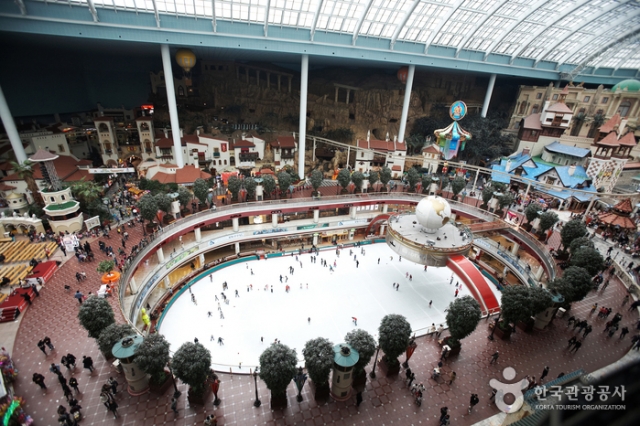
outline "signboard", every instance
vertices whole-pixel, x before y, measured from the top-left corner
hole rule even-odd
[[[77,237],[73,234],[69,235],[64,236],[62,241],[65,247],[68,252],[73,252],[75,248],[79,246],[79,242]]]
[[[90,174],[109,174],[130,173],[134,173],[135,169],[133,168],[90,168],[89,171]]]
[[[86,226],[87,230],[91,230],[93,228],[100,226],[100,221],[99,216],[95,216],[84,221]]]

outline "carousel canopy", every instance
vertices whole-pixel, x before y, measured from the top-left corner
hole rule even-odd
[[[628,198],[621,201],[613,207],[612,211],[603,213],[598,216],[599,221],[610,225],[611,226],[618,226],[624,229],[636,229],[636,224],[629,216],[633,209],[630,198],[629,200]]]

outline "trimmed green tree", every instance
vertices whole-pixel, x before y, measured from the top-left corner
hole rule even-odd
[[[578,248],[571,256],[570,263],[569,261],[570,266],[575,266],[583,268],[592,276],[594,276],[604,268],[604,259],[600,253],[594,248],[586,246]]]
[[[158,206],[157,202],[155,198],[151,193],[147,193],[140,198],[137,205],[138,205],[142,219],[147,220],[150,224],[156,219],[158,210]]]
[[[446,321],[451,336],[448,340],[449,346],[455,346],[459,344],[461,340],[471,334],[475,329],[481,317],[481,311],[477,301],[470,296],[464,296],[453,301],[449,306],[446,317]]]
[[[194,181],[193,188],[193,192],[195,196],[199,200],[201,205],[205,205],[207,202],[207,198],[208,194],[209,186],[205,180],[201,178],[199,178]]]
[[[273,176],[269,174],[266,174],[262,176],[263,181],[262,184],[265,196],[271,197],[272,194],[276,187],[276,182]]]
[[[345,337],[345,342],[354,348],[359,353],[359,359],[354,368],[354,377],[357,377],[365,373],[365,367],[368,365],[376,350],[376,341],[367,331],[360,329],[349,331]]]
[[[120,324],[113,323],[104,329],[97,340],[98,346],[103,355],[108,359],[113,357],[111,350],[116,343],[121,339],[127,336],[131,336],[137,334],[134,330],[128,323]]]
[[[554,212],[548,211],[540,214],[539,231],[542,233],[546,232],[547,230],[551,228],[559,221],[559,216]]]
[[[588,271],[583,268],[575,266],[569,266],[564,272],[562,277],[556,279],[550,283],[548,287],[550,291],[560,294],[564,297],[565,303],[569,304],[576,301],[582,300],[589,292],[592,288],[591,280],[591,276]]]
[[[363,173],[359,171],[352,172],[351,179],[355,186],[356,190],[361,190],[365,178]]]
[[[578,219],[573,219],[564,224],[560,233],[562,246],[564,248],[570,247],[572,241],[578,238],[584,237],[587,233],[587,229],[586,225],[582,220]]]
[[[466,179],[462,176],[456,176],[451,183],[451,191],[453,194],[453,199],[457,201],[458,195],[459,193],[463,191],[467,184]]]
[[[195,395],[202,395],[205,390],[205,384],[207,376],[211,367],[211,357],[210,353],[204,346],[199,343],[186,342],[176,351],[171,362],[174,374],[183,382],[190,386],[190,391]]]
[[[349,171],[345,168],[341,169],[337,176],[337,180],[340,185],[343,189],[342,193],[343,192],[345,192],[347,187],[351,181],[351,175]]]
[[[282,172],[277,175],[278,181],[278,185],[281,192],[281,194],[286,194],[289,189],[289,188],[292,183],[292,179],[290,174],[286,172]]]
[[[179,186],[177,192],[178,196],[177,198],[180,204],[182,210],[186,209],[188,206],[193,197],[193,195],[187,188],[183,186]]]
[[[151,383],[158,385],[163,383],[166,377],[165,368],[170,358],[170,344],[162,334],[156,333],[145,336],[143,342],[136,351],[135,362],[143,371],[151,376]]]
[[[241,188],[242,184],[240,180],[237,176],[230,176],[227,182],[227,187],[229,191],[232,195],[232,199],[234,200],[238,200],[238,195]]]
[[[96,339],[98,339],[102,331],[110,325],[115,323],[114,313],[110,304],[106,299],[95,296],[91,296],[80,305],[78,316],[80,323],[88,332],[89,337]]]
[[[581,237],[575,239],[570,243],[569,248],[570,253],[575,253],[579,248],[584,247],[589,247],[594,248],[594,243],[587,237]]]
[[[379,329],[379,345],[385,354],[385,358],[388,366],[397,368],[399,364],[398,358],[406,350],[410,340],[411,332],[411,326],[404,316],[394,314],[390,314],[383,317]]]
[[[527,220],[527,223],[531,223],[533,221],[539,216],[539,211],[540,213],[543,209],[542,205],[533,202],[528,204],[524,211],[524,214]]]
[[[538,287],[530,287],[523,285],[511,285],[505,287],[502,291],[501,300],[502,324],[504,329],[508,324],[512,323],[517,324],[517,322],[528,322],[532,316],[543,311],[552,305],[552,300],[550,294],[545,290]]]
[[[321,337],[307,341],[302,351],[305,361],[305,366],[310,377],[317,389],[328,389],[329,385],[328,381],[333,365],[334,352],[333,351],[333,343],[326,339]],[[318,395],[317,390],[315,395]]]
[[[423,175],[422,180],[422,193],[427,194],[430,192],[430,188],[433,183],[433,180],[431,175]]]
[[[492,185],[488,185],[483,188],[481,195],[483,202],[482,206],[481,207],[486,209],[488,206],[489,201],[491,200],[495,191],[495,190]]]
[[[247,192],[247,200],[255,197],[255,195],[257,184],[254,178],[252,177],[246,177],[243,181],[243,183],[244,187]]]
[[[156,201],[159,211],[160,210],[167,214],[170,212],[171,208],[172,199],[165,193],[159,193],[154,196],[154,197]]]
[[[283,344],[278,343],[274,343],[264,350],[259,359],[260,365],[259,375],[271,392],[271,404],[277,406],[282,404],[286,405],[286,391],[289,384],[293,379],[297,371],[297,358],[296,351]]]
[[[406,180],[409,185],[409,189],[410,193],[415,191],[415,186],[421,179],[420,173],[413,167],[411,167],[407,172],[406,176]]]
[[[105,260],[100,262],[97,268],[97,272],[104,274],[108,274],[115,268],[115,264],[114,261],[109,260]]]
[[[529,288],[530,292],[531,308],[531,315],[533,316],[538,314],[544,311],[553,305],[553,301],[550,293],[546,289],[536,286]]]
[[[390,181],[392,177],[392,173],[390,169],[388,167],[384,166],[380,171],[379,178],[380,181],[383,186],[382,186],[381,190],[386,190],[388,182]]]
[[[314,191],[314,196],[318,191],[318,190],[322,184],[324,177],[322,171],[316,169],[312,171],[310,178],[310,182],[312,186]]]
[[[372,191],[374,186],[380,179],[380,174],[376,171],[370,171],[369,174],[369,178],[368,176],[369,183],[372,189]]]
[[[511,205],[514,201],[514,197],[510,192],[498,197],[498,204],[501,211],[502,211],[507,207]]]

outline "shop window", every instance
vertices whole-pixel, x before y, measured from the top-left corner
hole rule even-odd
[[[583,102],[589,102],[590,100],[590,96],[585,96],[583,100]]]
[[[552,97],[552,101],[553,99],[554,101],[558,99],[558,94],[554,94]]]
[[[542,93],[537,93],[536,95],[536,99],[541,99],[542,97]]]
[[[607,104],[609,99],[609,97],[603,97],[601,101],[602,104]]]

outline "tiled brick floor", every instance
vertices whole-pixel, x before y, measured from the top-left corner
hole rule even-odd
[[[15,386],[17,394],[26,398],[26,411],[33,416],[37,425],[54,425],[56,407],[65,401],[60,387],[47,366],[52,362],[59,363],[61,355],[71,352],[81,359],[82,355],[91,355],[97,370],[92,374],[78,366],[73,375],[78,378],[81,394],[79,398],[85,418],[82,425],[112,424],[135,425],[201,425],[206,415],[215,412],[221,425],[318,425],[327,424],[350,425],[382,425],[437,424],[440,406],[448,405],[453,425],[468,425],[497,413],[497,409],[488,403],[490,377],[501,378],[501,369],[512,365],[518,372],[518,379],[527,374],[539,376],[545,365],[550,365],[549,378],[581,368],[591,372],[618,359],[630,348],[630,336],[620,342],[617,335],[610,339],[603,334],[604,322],[589,315],[590,307],[596,301],[602,306],[612,306],[617,311],[625,294],[624,287],[616,280],[603,292],[590,294],[584,301],[575,304],[570,314],[587,319],[595,328],[578,352],[570,355],[565,349],[571,334],[563,320],[558,320],[547,330],[530,334],[518,330],[509,341],[488,341],[487,322],[482,321],[473,334],[464,340],[461,354],[447,360],[444,370],[445,376],[453,369],[459,376],[452,386],[430,380],[429,373],[438,360],[440,347],[429,337],[417,339],[419,346],[410,362],[419,382],[423,382],[427,388],[427,395],[421,407],[417,407],[400,377],[384,378],[380,372],[377,379],[368,381],[362,405],[356,409],[354,399],[346,402],[331,401],[319,405],[310,398],[308,384],[303,392],[304,402],[296,402],[293,382],[289,388],[289,406],[283,411],[270,411],[268,391],[262,382],[258,383],[263,406],[254,409],[254,386],[252,377],[222,374],[220,396],[223,403],[214,411],[211,396],[204,407],[189,407],[184,393],[180,399],[179,414],[174,416],[169,407],[172,390],[160,397],[150,394],[134,397],[122,392],[118,396],[120,418],[115,421],[99,401],[99,388],[115,371],[100,354],[96,344],[79,325],[77,318],[78,302],[72,297],[76,287],[86,294],[90,291],[96,292],[100,284],[96,266],[105,256],[98,251],[97,242],[91,242],[96,254],[96,262],[79,264],[73,257],[62,266],[24,315],[18,334],[13,356],[20,373]],[[45,357],[35,343],[45,335],[50,336],[57,350]],[[34,371],[44,374],[49,388],[46,392],[30,381]],[[479,393],[480,403],[471,415],[466,413],[471,392]],[[620,309],[624,316],[623,324],[634,328],[637,316]],[[140,226],[129,230],[131,244],[141,237]],[[76,284],[75,271],[86,271],[88,280]],[[489,365],[490,355],[498,349],[501,354],[497,365]],[[116,299],[111,299],[118,322],[123,321]],[[111,244],[115,247],[120,241],[112,231]],[[63,285],[72,284],[72,292],[64,292]],[[124,377],[118,375],[117,380],[124,384]]]

